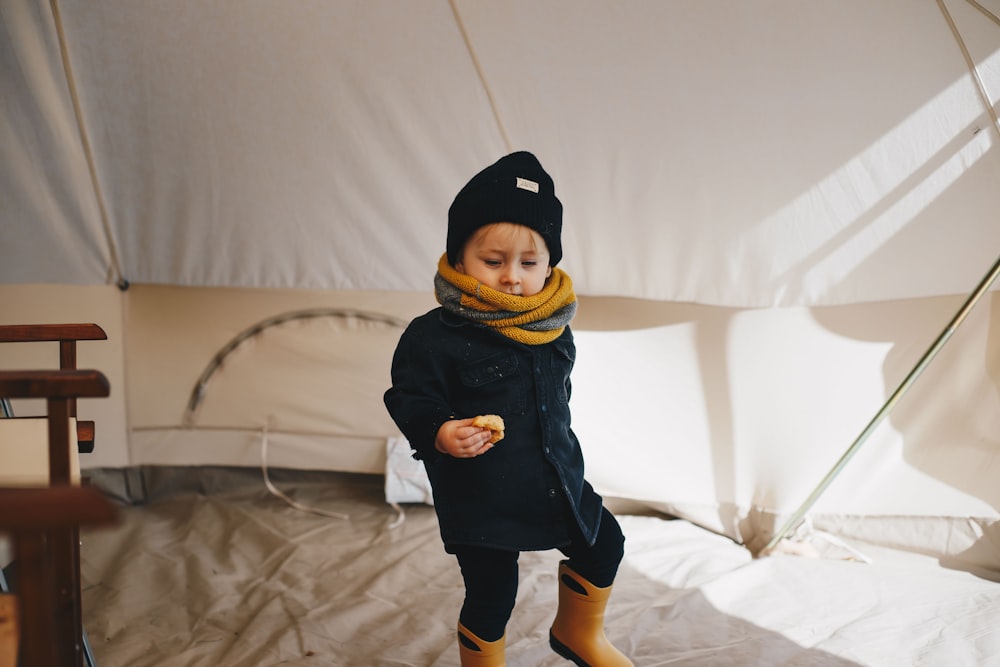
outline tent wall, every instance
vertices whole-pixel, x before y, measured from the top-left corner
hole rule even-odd
[[[752,507],[790,513],[809,493],[903,379],[964,300],[953,296],[811,309],[735,309],[623,299],[583,297],[575,328],[579,351],[573,398],[576,429],[586,449],[591,480],[604,493],[656,503],[734,537]],[[101,367],[112,379],[112,400],[80,406],[100,423],[100,448],[84,458],[83,467],[146,465],[261,465],[263,428],[268,427],[269,466],[383,472],[386,439],[398,433],[380,402],[399,326],[335,315],[360,312],[406,320],[434,305],[430,294],[347,291],[212,289],[137,286],[123,293],[111,288],[5,287],[4,321],[107,320],[110,341],[81,344],[80,364]],[[992,293],[982,302],[815,509],[825,514],[997,517],[1000,500],[994,476],[1000,458],[1000,298]],[[280,314],[318,311],[322,315],[269,326],[237,345],[208,377],[195,410],[189,409],[193,392],[216,355],[243,332]],[[0,352],[0,365],[32,365],[46,360],[6,345]]]
[[[429,1],[403,11],[397,3],[346,0],[278,5],[262,0],[165,3],[149,0],[10,0],[0,3],[0,322],[95,321],[109,332],[109,342],[81,344],[80,365],[97,367],[111,378],[113,397],[80,406],[99,426],[97,452],[84,458],[85,468],[154,465],[260,465],[266,426],[270,465],[380,472],[386,439],[395,432],[380,402],[398,326],[338,314],[293,319],[244,339],[214,368],[220,350],[277,315],[320,309],[363,311],[404,321],[432,306],[431,273],[443,249],[447,206],[470,174],[511,149],[531,149],[552,173],[565,206],[564,263],[581,298],[574,408],[594,482],[603,491],[654,503],[737,537],[755,512],[788,513],[814,487],[922,354],[1000,252],[1000,0],[690,1],[613,3]],[[997,524],[1000,415],[1000,319],[996,285],[965,326],[815,509],[827,515],[970,517]],[[49,349],[0,348],[0,366],[51,365]]]

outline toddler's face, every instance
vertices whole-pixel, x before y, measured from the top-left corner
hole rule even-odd
[[[544,240],[537,232],[523,225],[503,222],[483,226],[468,240],[455,267],[459,271],[473,277],[483,284],[497,291],[522,296],[532,296],[541,291],[551,271],[549,264],[550,255]]]

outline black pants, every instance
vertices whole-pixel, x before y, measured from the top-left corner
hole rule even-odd
[[[514,606],[518,585],[518,558],[520,552],[480,547],[462,546],[454,550],[460,566],[466,589],[465,598],[459,620],[469,630],[485,641],[494,641],[502,637]],[[603,588],[612,585],[624,553],[624,536],[615,517],[605,508],[603,513],[595,543],[589,547],[577,526],[571,530],[571,544],[559,549],[568,559],[567,565],[594,585]]]

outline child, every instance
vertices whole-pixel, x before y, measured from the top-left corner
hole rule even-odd
[[[462,188],[449,209],[446,251],[438,263],[435,287],[439,307],[413,320],[401,337],[392,362],[392,386],[384,395],[388,411],[427,469],[445,550],[456,556],[465,584],[465,598],[457,624],[462,667],[504,666],[505,628],[516,601],[519,551],[558,549],[568,558],[559,564],[559,607],[550,632],[550,645],[556,652],[580,666],[613,667],[633,665],[604,637],[604,611],[623,552],[624,537],[616,520],[584,477],[582,450],[570,426],[570,375],[576,352],[569,324],[577,303],[569,277],[560,270],[562,211],[552,180],[532,153],[516,152],[483,169]],[[474,417],[495,414],[504,419],[504,438],[491,445],[491,430],[473,425]]]

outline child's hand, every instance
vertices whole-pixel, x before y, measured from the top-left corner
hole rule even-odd
[[[457,458],[470,458],[480,455],[493,448],[493,444],[488,443],[491,437],[490,429],[472,425],[473,418],[458,420],[451,420],[443,423],[438,432],[435,444],[437,450]]]

